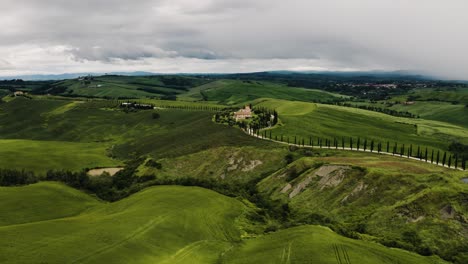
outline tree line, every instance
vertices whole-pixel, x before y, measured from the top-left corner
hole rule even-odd
[[[402,143],[386,141],[386,142],[375,141],[372,139],[362,138],[358,137],[357,139],[352,137],[346,138],[344,137],[331,139],[318,137],[301,138],[296,136],[293,137],[280,135],[273,135],[271,131],[257,129],[252,131],[253,134],[260,137],[272,140],[305,147],[313,147],[333,149],[343,149],[347,148],[358,151],[366,151],[380,153],[385,152],[396,156],[419,159],[434,164],[445,166],[452,168],[466,170],[466,163],[468,156],[462,152],[448,153],[444,150],[443,154],[440,150],[429,149],[426,147],[418,145],[413,146],[413,144],[406,145]]]
[[[387,108],[383,108],[369,105],[354,105],[350,103],[337,102],[335,105],[362,109],[376,112],[380,112],[386,114],[399,117],[414,118],[419,118],[419,116],[411,113],[407,111],[398,111],[391,109]]]

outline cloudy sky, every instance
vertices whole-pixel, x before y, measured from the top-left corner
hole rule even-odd
[[[445,78],[468,79],[468,15],[468,1],[464,0],[240,0],[83,0],[76,1],[59,0],[0,0],[0,76],[7,76],[27,74],[51,74],[84,72],[147,71],[162,73],[233,72],[245,72],[271,70],[413,70]]]

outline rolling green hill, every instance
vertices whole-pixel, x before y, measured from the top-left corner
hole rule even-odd
[[[433,120],[455,124],[467,128],[468,126],[468,109],[465,105],[448,103],[446,102],[435,102],[433,101],[429,102],[417,101],[412,105],[408,105],[396,104],[389,108],[399,111],[407,111],[414,114],[418,115],[422,118],[426,119]]]
[[[10,101],[0,104],[0,143],[3,147],[0,151],[0,156],[5,157],[0,162],[0,166],[14,168],[23,168],[40,172],[53,168],[62,169],[79,170],[84,168],[113,166],[120,163],[124,160],[146,155],[158,158],[179,156],[214,147],[247,145],[256,146],[265,146],[270,144],[249,137],[239,130],[211,122],[213,111],[166,109],[126,112],[116,107],[116,101],[94,101],[16,98]],[[161,115],[158,119],[154,119],[151,114],[156,111]],[[199,104],[185,103],[190,106],[199,106]]]
[[[389,249],[377,244],[349,239],[337,235],[327,228],[318,226],[303,226],[280,231],[258,238],[249,240],[226,254],[226,259],[225,263],[308,263],[333,264],[340,263],[344,264],[351,263],[366,263],[370,264],[379,263],[444,263],[436,258],[430,258],[422,259],[421,256],[396,249]]]
[[[468,88],[464,87],[440,87],[436,88],[418,88],[410,90],[407,94],[398,96],[394,96],[391,100],[407,101],[436,101],[449,102],[457,104],[468,104]]]
[[[98,97],[113,98],[142,98],[153,97],[158,98],[171,96],[175,98],[176,95],[187,91],[191,88],[204,84],[210,81],[206,79],[194,77],[182,76],[129,76],[106,75],[102,76],[92,77],[91,76],[57,82],[37,90],[36,93],[49,93],[70,96]]]
[[[258,185],[261,192],[275,200],[287,203],[291,211],[291,217],[300,223],[317,223],[334,226],[340,230],[340,225],[346,229],[348,233],[352,230],[361,234],[371,235],[383,244],[407,248],[420,252],[435,253],[448,258],[457,256],[461,257],[468,252],[465,230],[468,211],[466,204],[468,185],[460,180],[466,176],[464,172],[446,169],[436,166],[409,160],[403,160],[393,156],[372,155],[356,152],[320,151],[322,157],[305,157],[294,162],[261,181]]]
[[[368,140],[385,143],[417,147],[446,151],[452,140],[468,144],[465,114],[461,105],[446,102],[420,101],[411,106],[421,119],[402,118],[354,108],[316,103],[343,100],[341,95],[316,90],[292,87],[263,81],[227,80],[180,76],[157,76],[143,77],[104,76],[47,83],[34,90],[40,94],[27,97],[6,97],[0,101],[0,169],[24,169],[35,173],[34,181],[14,181],[7,170],[2,171],[2,181],[12,185],[45,180],[61,181],[87,193],[57,183],[45,182],[19,187],[0,187],[0,263],[341,263],[444,263],[438,256],[459,264],[468,261],[468,188],[466,172],[389,155],[289,146],[255,138],[234,127],[213,122],[215,111],[231,106],[236,107],[252,102],[256,106],[274,109],[279,113],[279,124],[265,131],[275,137],[309,144],[309,137],[329,139],[346,137],[346,147],[351,137]],[[43,176],[49,169],[79,171],[87,168],[125,166],[117,175],[88,176],[84,173],[74,174],[59,171]],[[119,107],[119,100],[103,98],[136,97],[132,101],[155,104],[156,109],[142,110]],[[443,91],[449,100],[464,100],[461,91]],[[420,95],[421,100],[430,100],[435,89]],[[404,111],[406,106],[394,104],[393,109]],[[424,257],[413,252],[424,254],[437,256]]]
[[[62,185],[53,183],[40,183],[28,187],[0,188],[0,195],[4,198],[8,198],[11,202],[2,201],[1,214],[4,220],[0,226],[0,262],[5,263],[181,263],[252,263],[259,260],[276,263],[289,259],[293,263],[308,263],[312,259],[328,261],[322,263],[335,263],[336,255],[333,250],[334,245],[347,252],[348,256],[352,263],[387,263],[391,261],[406,263],[443,263],[433,258],[422,257],[400,250],[389,249],[369,242],[357,241],[341,237],[324,228],[311,226],[286,230],[257,238],[242,240],[242,236],[245,232],[243,228],[249,225],[246,215],[251,210],[239,201],[201,188],[171,186],[152,187],[123,200],[113,203],[103,203]],[[29,203],[24,202],[24,196],[35,199]],[[38,206],[48,207],[47,211],[36,210]],[[60,197],[60,204],[54,202]]]
[[[55,170],[66,169],[74,171],[79,171],[85,168],[104,167],[114,167],[122,164],[122,161],[111,159],[107,154],[106,145],[101,143],[88,143],[49,141],[31,140],[6,139],[0,139],[0,168],[6,168],[19,170],[23,169],[36,172],[42,174],[49,170]]]
[[[212,101],[227,105],[237,105],[246,103],[259,98],[275,98],[289,100],[294,100],[314,102],[332,101],[342,98],[347,98],[349,97],[318,90],[290,87],[280,84],[266,82],[248,81],[222,80],[218,80],[192,89],[186,93],[178,95],[178,99],[188,101]]]
[[[367,138],[369,144],[371,139],[386,145],[388,140],[393,147],[394,142],[408,146],[412,144],[415,152],[417,145],[446,151],[451,141],[457,141],[468,144],[468,131],[462,127],[443,122],[428,120],[396,117],[376,112],[339,106],[286,101],[282,100],[262,99],[256,101],[256,106],[278,110],[280,123],[272,129],[272,137],[283,135],[285,141],[289,136],[290,143],[294,141],[296,135],[298,144],[303,138],[308,145],[310,136],[316,139],[318,137],[332,140],[336,137],[340,141],[344,136],[348,147],[349,143],[349,137],[353,137],[355,145],[358,137],[362,139]]]

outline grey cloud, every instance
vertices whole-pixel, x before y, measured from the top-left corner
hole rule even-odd
[[[0,33],[0,54],[10,46],[18,45],[47,47],[60,46],[70,47],[67,51],[76,60],[86,65],[86,61],[111,63],[116,60],[172,59],[177,58],[200,59],[211,65],[216,61],[228,70],[227,63],[239,61],[290,60],[292,64],[303,58],[316,65],[291,65],[291,67],[326,67],[332,70],[339,68],[368,69],[413,69],[452,78],[468,78],[468,54],[464,51],[468,43],[468,38],[464,33],[468,18],[463,12],[468,8],[468,2],[460,0],[439,1],[435,0],[291,0],[287,1],[271,0],[141,0],[137,2],[125,0],[88,0],[74,1],[52,0],[0,0],[0,23],[6,26]],[[14,59],[8,58],[11,64],[15,64]]]
[[[0,70],[6,70],[10,69],[12,65],[8,61],[1,59],[0,60]]]

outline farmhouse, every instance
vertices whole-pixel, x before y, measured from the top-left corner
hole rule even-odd
[[[248,106],[248,105],[236,112],[234,112],[234,116],[236,121],[241,120],[242,120],[253,117],[252,116],[252,112],[250,106]]]
[[[20,91],[15,91],[14,94],[14,96],[20,96],[24,95],[24,92]]]

